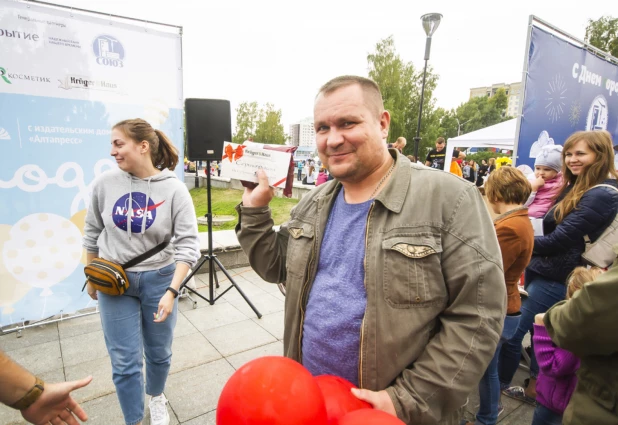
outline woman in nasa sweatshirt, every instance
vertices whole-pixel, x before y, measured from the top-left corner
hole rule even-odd
[[[88,294],[99,301],[100,315],[106,343],[112,364],[113,379],[126,424],[131,425],[141,424],[144,416],[144,395],[143,358],[145,357],[146,393],[152,396],[149,403],[152,425],[167,425],[170,420],[163,391],[171,363],[173,331],[177,316],[177,295],[181,283],[199,256],[199,243],[196,218],[191,197],[186,187],[172,171],[178,162],[178,151],[162,132],[154,129],[142,118],[119,122],[112,130],[111,155],[116,159],[119,169],[106,172],[94,180],[90,206],[87,213],[83,246],[87,249],[89,264],[96,256],[122,265],[165,241],[173,240],[163,250],[126,271],[130,286],[122,296],[112,296],[98,292],[88,283]]]

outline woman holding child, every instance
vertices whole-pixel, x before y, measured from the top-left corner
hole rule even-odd
[[[503,394],[535,405],[536,391],[536,380],[539,370],[534,351],[531,355],[530,378],[526,387],[509,387],[520,362],[522,342],[525,334],[532,329],[535,315],[546,311],[556,303],[565,299],[567,276],[582,263],[581,255],[585,252],[585,236],[593,243],[612,222],[618,210],[618,191],[604,185],[618,187],[611,136],[607,131],[574,132],[566,141],[562,153],[562,167],[563,183],[553,207],[544,216],[542,226],[544,235],[535,237],[533,255],[525,274],[525,288],[529,295],[522,303],[522,315],[515,336],[502,347],[499,368],[500,381]]]

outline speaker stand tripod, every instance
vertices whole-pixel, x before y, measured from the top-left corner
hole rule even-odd
[[[206,214],[208,225],[208,254],[203,254],[197,264],[187,276],[181,284],[179,292],[184,293],[188,291],[208,302],[210,305],[214,305],[217,300],[233,288],[235,288],[259,318],[263,317],[246,295],[234,280],[213,252],[213,243],[212,238],[213,234],[212,225],[211,181],[210,169],[211,167],[211,160],[206,160],[207,192],[207,214]],[[209,286],[209,298],[205,297],[189,286],[186,286],[188,281],[196,274],[201,267],[208,262]],[[215,287],[219,288],[218,278],[216,273],[215,264],[219,268],[230,281],[231,286],[215,297],[214,291]],[[185,296],[192,299],[187,293]]]

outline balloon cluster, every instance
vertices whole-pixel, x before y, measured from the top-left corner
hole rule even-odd
[[[230,378],[224,387],[218,402],[216,418],[216,425],[379,425],[405,425],[398,418],[381,411],[372,409],[371,405],[356,398],[351,392],[354,385],[342,378],[326,375],[314,377],[302,365],[288,358],[272,356],[260,358],[249,362],[237,370]]]

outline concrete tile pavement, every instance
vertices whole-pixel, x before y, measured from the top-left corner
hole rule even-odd
[[[250,360],[267,355],[282,355],[283,313],[284,298],[279,292],[277,286],[265,283],[249,267],[227,270],[264,316],[259,320],[234,288],[212,306],[200,298],[195,309],[189,300],[181,299],[173,346],[174,354],[165,393],[169,401],[171,424],[214,425],[217,400],[225,383],[235,370]],[[74,393],[74,397],[81,403],[90,416],[89,424],[100,425],[123,424],[122,415],[112,382],[110,361],[105,347],[98,314],[23,330],[21,339],[12,334],[0,336],[0,348],[16,361],[38,374],[46,381],[53,382],[76,379],[92,374],[95,378],[90,385]],[[527,425],[531,423],[533,408],[513,400],[505,399],[505,412],[498,422],[505,425]],[[26,424],[17,412],[0,404],[0,425]],[[470,397],[465,418],[472,419],[478,403],[478,395],[475,391]],[[196,275],[199,291],[207,295],[207,275]],[[219,294],[230,286],[228,279],[221,274]],[[515,383],[521,383],[526,375],[519,370]],[[148,414],[143,424],[149,424]]]

